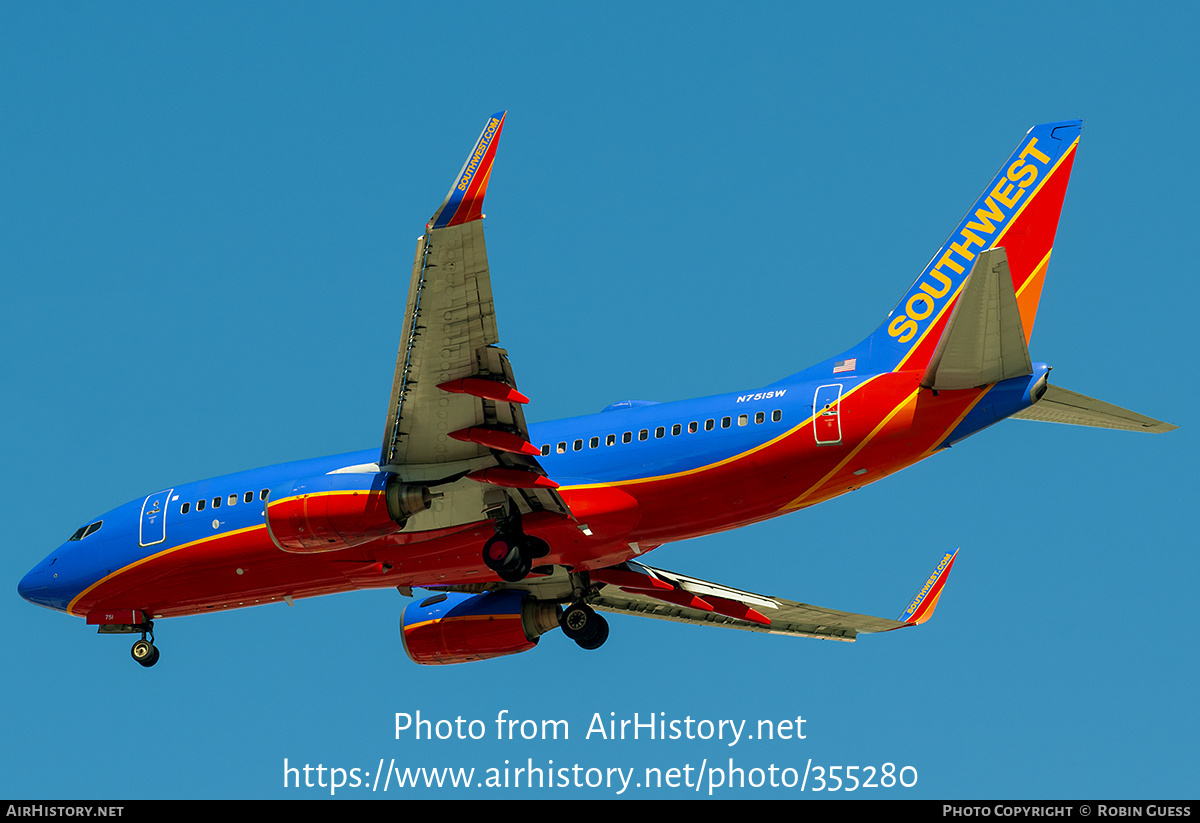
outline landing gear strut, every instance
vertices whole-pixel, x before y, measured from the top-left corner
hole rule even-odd
[[[517,582],[525,578],[531,570],[530,560],[523,554],[520,540],[509,533],[500,532],[488,539],[484,546],[483,555],[484,563],[506,582]]]
[[[560,626],[567,637],[573,640],[584,650],[595,650],[605,643],[609,635],[609,625],[603,616],[598,614],[585,603],[577,602],[565,609],[559,619]]]
[[[533,560],[546,556],[549,552],[549,545],[539,538],[526,536],[520,528],[519,521],[513,520],[502,525],[497,523],[496,534],[485,542],[483,553],[483,559],[488,568],[492,570],[505,582],[518,582],[530,574]]]
[[[134,643],[131,649],[131,657],[142,666],[148,668],[153,666],[158,662],[160,654],[158,649],[153,643],[152,623],[147,623],[142,633],[142,638]],[[146,639],[149,633],[149,640]]]

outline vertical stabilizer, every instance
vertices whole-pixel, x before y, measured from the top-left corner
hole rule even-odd
[[[861,361],[869,358],[872,371],[925,370],[933,358],[953,308],[981,253],[1001,246],[1005,250],[1019,317],[1027,344],[1032,329],[1081,128],[1080,120],[1044,124],[1031,128],[890,315],[869,338],[849,352]]]

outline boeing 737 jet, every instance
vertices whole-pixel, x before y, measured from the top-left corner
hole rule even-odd
[[[1175,427],[1053,385],[1048,364],[1032,361],[1028,347],[1081,129],[1080,121],[1047,123],[1029,131],[887,317],[858,345],[766,386],[680,402],[621,401],[593,414],[537,424],[527,423],[516,368],[501,345],[482,223],[482,205],[506,115],[491,116],[458,176],[418,240],[381,447],[267,467],[157,490],[86,522],[24,577],[18,591],[30,602],[83,618],[102,633],[139,633],[131,654],[143,667],[155,665],[154,623],[163,619],[368,588],[425,589],[401,614],[401,635],[406,653],[419,664],[445,664],[490,658],[529,650],[556,627],[584,649],[598,648],[610,634],[604,613],[620,613],[711,626],[844,641],[919,624],[931,615],[957,553],[946,553],[907,608],[895,620],[842,612],[737,589],[645,565],[646,554],[662,544],[735,528],[815,505],[893,474],[1008,417],[1158,433]]]

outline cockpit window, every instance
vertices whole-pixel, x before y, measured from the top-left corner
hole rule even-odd
[[[102,527],[103,521],[101,520],[79,528],[69,539],[69,541],[76,541],[81,540],[94,533]]]

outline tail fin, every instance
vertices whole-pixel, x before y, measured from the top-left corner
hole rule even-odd
[[[1027,344],[1031,333],[1080,132],[1081,120],[1040,124],[1029,131],[885,322],[864,342],[845,354],[870,363],[871,371],[924,370],[932,358],[952,308],[979,254],[995,247],[1004,247]]]

